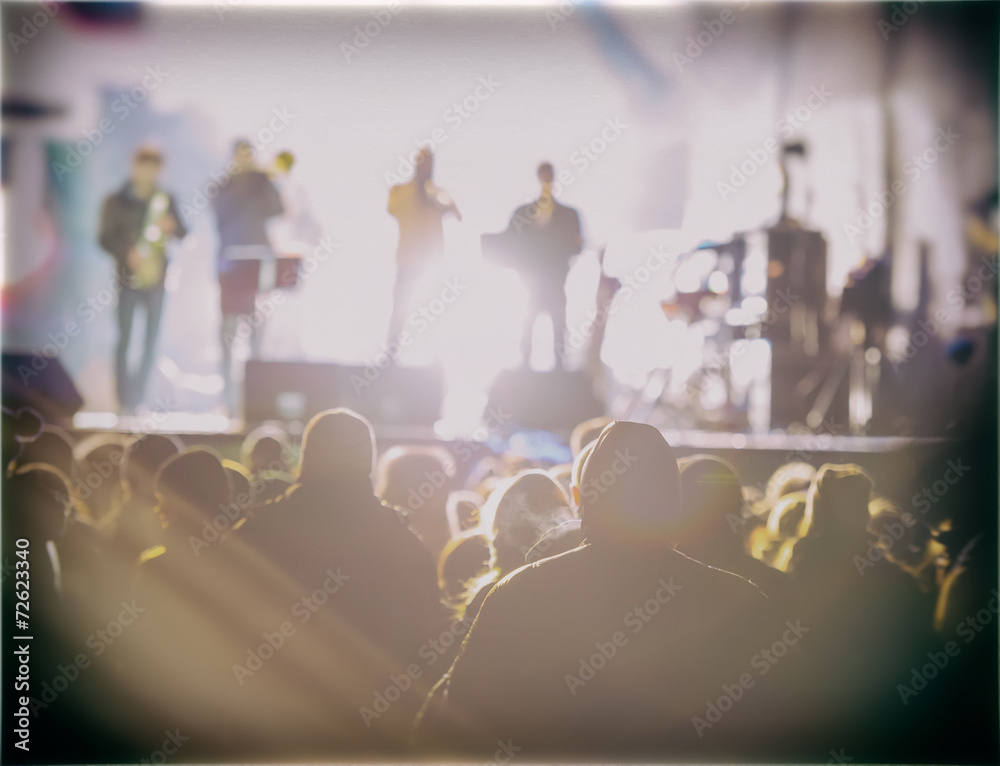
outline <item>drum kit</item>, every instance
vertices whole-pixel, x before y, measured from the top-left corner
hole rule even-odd
[[[660,307],[668,321],[683,323],[703,339],[700,358],[691,363],[650,371],[644,386],[632,391],[615,408],[623,417],[661,420],[665,426],[735,431],[767,432],[776,428],[792,432],[816,432],[832,422],[844,423],[844,433],[864,434],[872,418],[872,403],[878,383],[878,359],[865,338],[864,326],[849,316],[844,322],[830,315],[826,279],[826,241],[821,233],[780,223],[769,229],[740,233],[727,242],[707,242],[677,257],[672,281],[674,293],[661,300]]]

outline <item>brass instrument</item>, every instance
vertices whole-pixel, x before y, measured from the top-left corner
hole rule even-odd
[[[150,201],[140,233],[140,237],[135,247],[140,257],[140,264],[134,269],[129,285],[136,289],[147,289],[153,287],[162,280],[166,267],[165,251],[167,236],[160,226],[159,221],[169,208],[169,197],[164,191],[156,191]]]

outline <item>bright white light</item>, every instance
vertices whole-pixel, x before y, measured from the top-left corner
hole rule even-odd
[[[699,400],[700,406],[706,410],[716,410],[724,407],[729,397],[725,382],[718,374],[712,374],[707,376],[702,386]]]
[[[728,292],[729,288],[729,280],[725,273],[721,271],[715,271],[709,276],[708,283],[709,290],[717,294],[724,294]]]
[[[690,269],[679,268],[675,275],[674,283],[678,292],[685,293],[692,293],[697,291],[701,285],[701,281],[695,271]]]
[[[886,335],[886,347],[888,356],[890,360],[898,361],[904,358],[906,350],[910,340],[910,335],[908,330],[905,326],[897,325],[889,329]]]
[[[752,296],[742,299],[741,307],[748,315],[756,317],[764,315],[767,310],[767,303],[765,298],[758,296]]]
[[[767,285],[766,264],[766,257],[761,256],[757,257],[748,256],[744,262],[742,279],[741,284],[743,289],[743,293],[747,295],[758,295],[763,294],[766,290]]]
[[[751,324],[753,320],[750,314],[744,308],[731,308],[726,312],[725,319],[726,324],[733,326],[743,326]]]
[[[759,339],[755,340],[747,340],[741,339],[733,342],[730,348],[730,378],[734,385],[745,387],[762,376],[770,369],[770,345],[768,341]]]
[[[113,429],[118,425],[119,419],[116,414],[109,412],[78,412],[73,417],[72,421],[74,429],[87,430]]]

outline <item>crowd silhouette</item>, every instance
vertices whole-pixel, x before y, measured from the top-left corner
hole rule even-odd
[[[311,419],[299,442],[275,424],[253,430],[231,457],[165,434],[76,438],[26,409],[3,411],[4,536],[30,544],[33,653],[30,717],[40,735],[32,756],[50,762],[139,761],[166,747],[176,761],[420,759],[716,761],[829,761],[831,751],[862,761],[987,762],[996,757],[996,670],[995,509],[979,508],[981,484],[959,482],[925,514],[882,494],[862,465],[787,463],[768,477],[744,477],[727,461],[706,453],[679,458],[659,430],[645,424],[600,419],[580,424],[571,438],[573,465],[552,466],[501,453],[461,466],[445,447],[395,446],[379,454],[371,424],[349,409],[328,410]],[[4,577],[5,598],[13,599],[15,577]]]

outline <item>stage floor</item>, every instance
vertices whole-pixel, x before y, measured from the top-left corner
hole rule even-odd
[[[762,434],[664,428],[660,430],[673,447],[686,450],[741,450],[786,451],[800,453],[879,453],[903,451],[914,446],[927,446],[946,443],[946,438],[887,436],[858,436],[830,433],[789,434],[776,432]],[[102,432],[135,435],[147,433],[166,433],[195,436],[241,437],[250,430],[243,420],[214,413],[151,412],[132,416],[103,412],[79,412],[73,418],[73,429],[80,432],[95,433]],[[383,425],[374,423],[376,435],[391,442],[428,442],[481,440],[473,433],[467,438],[444,438],[430,426]],[[301,424],[290,424],[289,429],[294,437]]]

